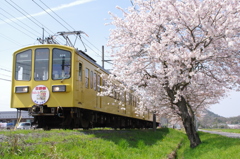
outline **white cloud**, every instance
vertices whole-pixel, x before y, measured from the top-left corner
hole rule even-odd
[[[77,0],[68,4],[63,4],[59,6],[48,9],[46,11],[49,13],[53,11],[56,11],[71,7],[87,3],[95,0]],[[26,19],[27,17],[31,18],[29,17],[34,17],[43,15],[48,14],[44,11],[41,12],[37,13],[36,13],[26,16],[14,18],[4,20],[3,22],[0,22],[0,24],[3,24],[7,22],[7,23],[14,22],[14,21]]]

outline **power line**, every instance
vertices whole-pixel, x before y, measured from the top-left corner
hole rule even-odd
[[[44,11],[56,21],[66,29],[69,31],[71,31],[69,29],[58,20],[47,11],[41,6],[36,2],[33,0],[32,0],[34,3]],[[44,3],[41,1],[44,5],[56,15],[62,20],[66,23],[63,19],[59,16],[49,7]]]
[[[39,34],[38,31],[35,30],[31,27],[27,25],[17,18],[16,18],[11,14],[2,8],[0,8],[2,11],[3,11],[7,14],[14,18],[14,20],[16,20],[22,24],[30,29],[36,33]],[[10,19],[10,20],[14,22],[14,21]]]
[[[0,74],[0,75],[8,77],[12,77],[11,76],[3,74]]]
[[[59,18],[72,29],[75,30],[71,25],[70,25],[62,18],[54,11],[48,6],[40,0],[39,1],[46,7]],[[66,29],[69,31],[70,31],[67,27],[60,22],[48,12],[36,2],[33,0],[32,1],[42,9],[54,19]],[[83,36],[84,40],[85,40],[92,46],[100,52],[102,51],[100,50],[89,41],[84,37]],[[86,47],[87,45],[88,47],[89,48],[94,52],[100,57],[102,56],[98,53],[88,45],[85,43]]]
[[[15,5],[10,4],[12,3],[7,2],[7,0],[5,0],[8,4],[12,6],[12,7],[23,15],[36,25],[42,29],[43,27],[45,31],[50,35],[54,35],[56,33],[54,33],[49,29],[41,23],[35,18],[30,14],[27,12],[22,8],[11,0],[10,1]],[[21,10],[23,11],[21,11],[18,9],[19,7]],[[18,7],[17,9],[15,6],[16,6]],[[49,33],[50,32],[52,33]]]
[[[27,34],[22,31],[16,27],[12,25],[6,21],[0,18],[0,20],[4,21],[6,23],[14,28],[19,31],[31,38],[36,39]]]
[[[18,5],[11,0],[10,1],[15,5],[13,5],[6,0],[5,0],[6,2],[19,12],[31,21],[36,25],[41,28],[43,27],[47,29],[51,32],[51,31],[37,20],[35,19],[37,18],[35,18],[28,13]],[[21,11],[18,9],[19,7],[21,10],[23,11]],[[46,32],[49,34],[50,34],[47,30]],[[18,7],[17,9],[15,6],[17,6]],[[33,19],[36,21],[31,20]],[[42,25],[37,24],[39,23]],[[52,34],[54,34],[53,31]],[[30,17],[32,18],[29,18]]]
[[[0,70],[2,70],[7,72],[11,72],[12,71],[2,68],[0,68]]]
[[[30,32],[30,34],[35,34],[31,32],[17,23],[15,23],[16,25],[28,32]],[[6,16],[0,13],[0,14],[14,23],[15,22],[11,19],[10,19]],[[6,21],[5,20],[5,22],[6,22]]]
[[[11,82],[11,80],[0,78],[0,80],[7,81]]]
[[[66,27],[59,21],[48,12],[46,10],[33,0],[31,0],[43,10],[50,16],[60,24],[66,29],[69,31],[71,31]]]
[[[19,43],[13,39],[11,39],[11,38],[4,35],[0,33],[0,36],[7,40],[19,45],[23,45]]]
[[[63,19],[55,12],[53,10],[40,0],[39,0],[42,4],[50,10],[53,12],[51,13],[53,13],[59,18],[72,29],[75,30],[75,29],[71,26]],[[35,0],[33,0],[33,1],[34,1]]]

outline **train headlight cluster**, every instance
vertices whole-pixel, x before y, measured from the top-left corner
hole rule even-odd
[[[15,87],[15,93],[28,93],[29,91],[29,86],[19,86]]]
[[[52,92],[66,92],[66,85],[53,85],[52,88]]]

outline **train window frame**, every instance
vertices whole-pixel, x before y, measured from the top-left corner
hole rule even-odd
[[[89,72],[90,72],[88,68],[86,68],[85,71],[85,87],[88,88],[89,88]]]
[[[98,78],[97,81],[97,91],[100,92],[101,90],[100,85],[101,87],[101,78],[99,74],[97,77]]]
[[[105,87],[105,81],[106,80],[102,79],[102,87],[103,85],[102,91],[103,91],[107,90],[103,87]]]
[[[93,89],[93,71],[91,71],[90,74],[90,88]]]
[[[36,48],[34,51],[34,80],[37,81],[47,81],[49,78],[49,66],[50,56],[50,52],[49,48]],[[42,62],[45,60],[41,59],[40,53],[36,51],[40,50],[48,50],[48,52],[43,52],[46,53],[47,53],[47,59],[46,57],[47,63],[47,64]],[[43,68],[38,68],[40,66]],[[36,57],[39,56],[38,58]],[[43,77],[38,77],[41,76]],[[44,68],[46,69],[43,69]]]
[[[97,89],[97,74],[95,72],[93,75],[93,87],[96,92]]]
[[[125,105],[126,100],[125,96],[125,92],[121,92],[120,95],[120,101],[124,103]]]
[[[55,48],[53,48],[52,51],[52,80],[59,80],[70,79],[71,77],[72,61],[72,55],[71,51],[63,49]],[[57,62],[55,67],[54,65],[56,63],[53,61],[58,61],[56,57],[53,56],[59,52],[55,52],[55,50],[56,50],[60,51],[59,56],[61,59],[62,57],[62,64],[60,66],[62,67],[59,73],[59,69],[57,69]],[[69,54],[69,56],[67,60],[67,62],[65,58],[67,56],[68,56]],[[65,63],[70,63],[68,64]],[[57,75],[59,76],[56,76]]]
[[[131,105],[134,106],[134,96],[132,94],[132,100]]]
[[[130,105],[130,93],[128,92],[125,93],[126,95],[125,99],[126,97],[126,104],[129,105]]]
[[[16,54],[15,57],[15,80],[20,81],[30,81],[32,77],[32,50],[30,49],[23,51]],[[21,58],[26,58],[26,56],[29,60],[29,64],[30,64],[25,70],[24,65],[28,65],[26,64],[18,64],[20,60],[19,61],[21,54],[23,57]],[[26,53],[30,55],[29,59],[28,56],[29,55],[24,55],[24,53]],[[21,79],[20,76],[20,70],[22,72]],[[24,76],[24,74],[28,75],[29,76]],[[22,67],[20,66],[23,65]],[[19,55],[19,58],[18,57]]]
[[[82,81],[82,63],[79,63],[78,67],[79,71],[78,73],[79,79],[79,81]]]

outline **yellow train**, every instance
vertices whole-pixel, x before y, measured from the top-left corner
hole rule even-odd
[[[135,111],[137,98],[129,94],[128,96],[130,97],[127,101],[126,94],[121,96],[117,95],[111,96],[107,96],[101,97],[96,94],[102,90],[97,86],[105,84],[100,75],[103,73],[108,74],[110,73],[97,64],[95,60],[82,51],[68,46],[53,44],[43,44],[41,45],[36,45],[23,48],[17,51],[13,55],[13,65],[11,107],[20,110],[28,111],[34,118],[33,124],[37,124],[38,128],[42,128],[46,130],[53,128],[62,128],[67,129],[80,128],[87,129],[95,127],[129,128],[153,128],[153,114],[146,110],[143,114],[136,114]],[[122,104],[120,106],[116,100],[121,100]]]

